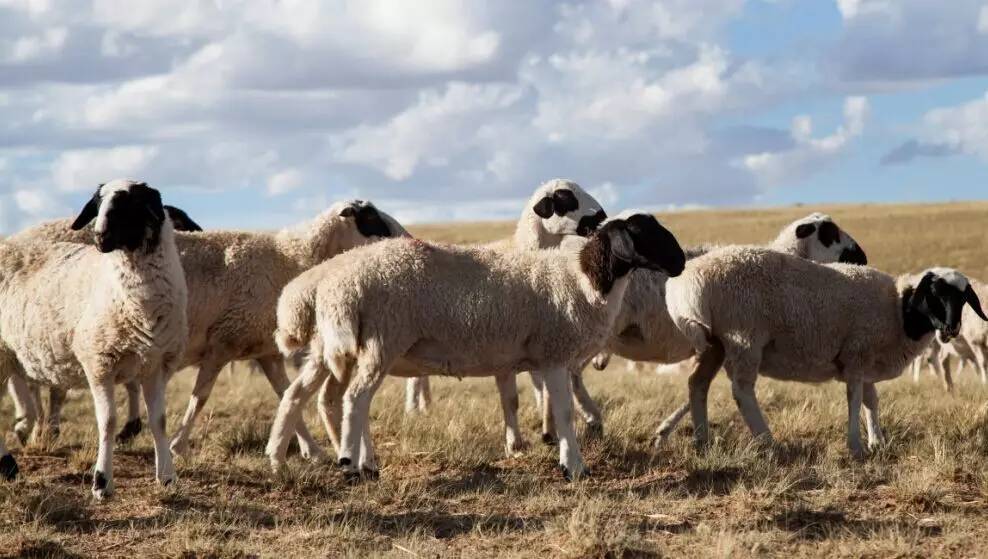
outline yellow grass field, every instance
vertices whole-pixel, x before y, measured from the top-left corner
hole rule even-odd
[[[147,432],[115,455],[116,498],[104,504],[91,501],[89,472],[96,455],[96,429],[89,395],[81,391],[69,397],[59,441],[22,448],[11,434],[6,438],[22,469],[19,480],[0,486],[0,556],[35,557],[397,557],[975,557],[988,555],[988,391],[970,371],[955,376],[958,389],[950,396],[930,374],[916,384],[905,377],[879,385],[888,446],[861,464],[850,459],[845,445],[846,403],[843,385],[807,386],[762,379],[757,392],[777,442],[769,453],[754,447],[722,377],[715,381],[710,401],[713,448],[701,455],[692,449],[688,419],[660,451],[650,447],[654,428],[686,395],[685,376],[626,372],[622,361],[603,372],[588,370],[585,380],[604,410],[605,437],[583,447],[593,478],[569,485],[556,470],[557,450],[540,444],[528,378],[521,376],[522,420],[533,446],[522,459],[504,458],[501,414],[492,379],[437,379],[433,386],[434,406],[426,416],[404,416],[402,383],[389,379],[373,401],[372,427],[382,468],[380,480],[348,487],[335,467],[307,465],[294,456],[288,471],[274,476],[262,454],[277,401],[263,377],[243,365],[222,374],[195,434],[194,458],[177,462],[179,484],[160,489],[153,479],[153,449]],[[862,244],[874,266],[895,273],[946,264],[988,280],[988,202],[929,205],[862,205],[679,213],[660,217],[685,245],[700,242],[745,243],[768,241],[784,224],[813,210],[827,211]],[[419,237],[456,242],[484,241],[509,235],[512,223],[478,223],[411,227]],[[192,386],[192,374],[182,371],[169,386],[169,425],[176,425]],[[14,416],[9,397],[0,402],[0,428],[10,434]],[[323,443],[329,444],[312,405],[306,420]]]

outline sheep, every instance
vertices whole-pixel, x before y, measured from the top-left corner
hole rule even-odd
[[[275,311],[277,299],[283,287],[301,272],[347,250],[383,238],[408,234],[400,224],[369,202],[354,200],[334,204],[307,226],[277,233],[218,231],[179,236],[179,246],[189,285],[190,323],[189,348],[182,361],[182,367],[199,365],[196,382],[181,424],[171,441],[171,450],[180,456],[188,453],[190,436],[195,420],[207,401],[220,369],[233,360],[256,359],[278,397],[289,384],[284,362],[271,336],[275,328]],[[324,457],[302,421],[298,423],[297,431],[302,455],[318,460]]]
[[[630,360],[672,364],[691,358],[694,352],[688,340],[679,333],[666,310],[665,297],[666,276],[649,270],[638,270],[632,274],[625,300],[615,325],[616,326],[607,350]],[[785,226],[767,248],[822,263],[839,262],[865,264],[868,258],[856,240],[839,227],[828,214],[812,213]],[[658,427],[655,443],[661,445],[678,423],[689,411],[689,403],[685,402]],[[686,249],[687,259],[691,260],[716,248],[710,244]],[[608,353],[595,357],[595,366],[610,358]],[[551,427],[545,420],[544,433]]]
[[[28,439],[39,436],[40,432],[34,429],[43,427],[37,420],[42,414],[40,387],[36,384],[29,387],[20,377],[14,376],[8,380],[8,390],[15,404],[16,414],[14,431],[22,445],[27,443]],[[54,242],[74,242],[92,244],[94,235],[88,226],[74,231],[71,227],[72,219],[62,219],[45,222],[7,238],[7,242],[24,242],[38,240]],[[128,398],[128,419],[117,438],[120,443],[126,442],[138,434],[142,428],[140,418],[140,382],[126,383]],[[51,437],[57,438],[60,430],[60,410],[65,397],[65,392],[61,387],[51,386],[49,390],[49,412],[46,417],[45,429]],[[186,212],[174,206],[164,205],[163,208],[171,220],[175,231],[202,231],[201,227],[189,217]]]
[[[675,324],[698,352],[702,370],[699,378],[689,384],[696,443],[707,443],[706,392],[713,374],[723,363],[732,383],[732,393],[746,422],[755,437],[769,443],[772,436],[755,399],[754,388],[758,376],[810,383],[838,380],[846,383],[849,412],[847,443],[855,459],[865,455],[860,436],[859,413],[864,402],[869,448],[873,450],[884,442],[878,419],[878,395],[874,383],[898,377],[907,365],[929,345],[935,331],[944,343],[959,336],[964,305],[969,305],[968,320],[975,316],[988,321],[980,306],[980,300],[964,275],[951,268],[931,268],[920,274],[893,277],[868,267],[839,264],[823,265],[783,253],[755,247],[730,247],[713,251],[689,262],[682,276],[667,281],[667,308]]]
[[[95,246],[76,243],[10,242],[0,243],[0,383],[14,375],[45,384],[68,388],[88,383],[93,397],[99,433],[99,447],[91,491],[97,499],[105,499],[114,493],[112,462],[115,423],[114,384],[140,379],[154,439],[156,480],[166,486],[174,481],[174,470],[165,430],[165,382],[178,364],[186,345],[188,333],[186,319],[187,289],[170,219],[163,209],[159,192],[143,183],[119,179],[101,185],[70,226],[77,231],[94,220]],[[0,476],[10,480],[17,476],[17,464],[0,442]]]
[[[972,320],[963,321],[960,335],[948,343],[933,342],[926,352],[916,359],[913,364],[913,380],[917,383],[923,360],[929,362],[932,366],[935,373],[942,381],[945,389],[949,392],[953,390],[953,383],[951,366],[949,360],[951,356],[957,359],[962,370],[967,363],[972,363],[983,384],[988,383],[988,326],[978,321]],[[971,278],[970,283],[972,288],[979,297],[988,297],[988,285]]]
[[[597,228],[607,217],[599,202],[574,182],[562,179],[553,179],[542,184],[534,191],[522,212],[512,237],[481,246],[502,252],[539,250],[558,247],[568,239],[584,238]],[[506,454],[513,457],[519,454],[528,446],[517,426],[517,386],[513,376],[499,381],[498,385],[506,426]],[[425,411],[431,399],[430,383],[427,376],[407,379],[405,412]],[[578,409],[591,427],[600,425],[600,410],[589,396],[580,376],[574,376],[574,392]],[[542,380],[536,373],[531,373],[537,408],[542,409]],[[320,396],[320,410],[324,418],[332,416],[333,412],[324,408],[329,402],[328,396]],[[338,440],[338,434],[327,424],[331,439]]]
[[[220,370],[231,360],[256,359],[278,397],[289,383],[283,360],[271,336],[275,326],[275,306],[282,287],[301,272],[343,251],[378,239],[408,233],[392,217],[380,211],[370,202],[356,200],[336,203],[307,225],[278,233],[219,231],[175,235],[189,290],[189,344],[179,368],[198,366],[196,382],[181,423],[171,441],[171,451],[178,455],[188,455],[189,440],[196,418],[206,404]],[[298,425],[299,444],[303,455],[319,460],[318,447],[304,423]],[[130,411],[137,418],[140,410]],[[125,428],[120,437],[128,434]]]
[[[605,222],[579,251],[568,249],[505,253],[490,249],[430,244],[416,240],[388,240],[346,253],[303,274],[286,287],[278,303],[277,343],[285,355],[309,345],[309,359],[281,400],[266,450],[274,470],[284,465],[288,431],[297,421],[305,403],[327,378],[345,388],[339,463],[348,479],[358,478],[363,471],[373,477],[377,471],[367,416],[372,396],[387,374],[403,376],[426,374],[502,377],[530,369],[541,372],[556,414],[561,470],[568,480],[587,474],[574,434],[571,418],[571,373],[600,350],[620,306],[631,270],[643,266],[678,276],[686,260],[675,237],[648,214],[630,214]]]

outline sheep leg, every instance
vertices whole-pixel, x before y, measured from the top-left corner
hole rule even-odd
[[[157,481],[164,486],[171,484],[175,478],[175,471],[166,431],[166,412],[164,372],[159,370],[143,379],[141,386],[148,417],[150,430],[154,441],[155,457],[155,469]]]
[[[412,414],[418,412],[426,412],[431,403],[431,391],[430,380],[426,375],[421,377],[409,378],[406,382],[406,404],[405,409],[406,413]]]
[[[16,461],[5,446],[4,437],[0,436],[0,480],[9,481],[16,479],[19,469]],[[0,379],[4,377],[4,372],[0,372]],[[2,399],[2,393],[0,393],[0,399]]]
[[[370,439],[369,420],[370,405],[374,394],[385,376],[386,367],[382,366],[383,359],[372,350],[367,350],[358,358],[357,373],[344,395],[339,463],[347,480],[354,481],[361,476],[361,470],[373,477],[378,474],[371,441],[363,439]],[[363,449],[363,456],[359,453]]]
[[[865,454],[861,441],[860,424],[860,412],[863,399],[863,382],[859,379],[848,379],[847,384],[848,419],[847,436],[847,443],[852,456],[858,460],[864,459]]]
[[[53,386],[49,388],[49,401],[48,412],[45,418],[47,427],[48,435],[53,439],[57,439],[60,434],[60,421],[62,409],[66,398],[66,391],[60,387]]]
[[[337,380],[334,375],[328,375],[319,394],[318,407],[321,418],[338,458],[340,451],[340,433],[342,417],[342,398],[346,385]]]
[[[988,350],[983,347],[972,347],[972,351],[977,369],[979,371],[982,384],[988,384]]]
[[[654,446],[658,448],[667,440],[669,436],[681,420],[690,412],[691,406],[688,400],[679,407],[662,422],[657,430],[654,442]]]
[[[544,379],[542,374],[536,371],[530,371],[529,375],[531,379],[533,387],[533,393],[536,408],[539,412],[540,416],[543,443],[547,445],[554,445],[556,442],[556,434],[552,418],[552,412],[547,399]]]
[[[695,363],[694,370],[689,376],[688,383],[689,401],[686,405],[690,411],[693,424],[693,437],[695,448],[702,449],[709,443],[708,404],[708,397],[710,384],[724,362],[725,356],[723,345],[718,340],[713,340],[709,346],[700,354]],[[675,428],[675,423],[670,423],[666,437]]]
[[[914,383],[919,383],[921,373],[923,356],[919,356],[913,360],[912,365],[912,374]]]
[[[407,379],[405,385],[405,410],[406,414],[413,414],[418,411],[419,391],[419,384],[421,377]]]
[[[124,426],[118,434],[116,439],[117,443],[122,445],[130,443],[141,432],[143,427],[140,415],[140,403],[142,384],[135,381],[126,383],[126,387],[128,398],[128,419]]]
[[[25,380],[18,376],[11,376],[8,380],[7,385],[8,391],[13,401],[15,409],[15,424],[14,431],[23,447],[27,444],[38,421],[39,413],[38,408],[40,403],[35,394],[37,386],[29,386]]]
[[[583,462],[573,426],[572,409],[572,399],[571,372],[565,369],[553,369],[542,372],[546,390],[549,407],[553,409],[556,431],[559,436],[559,443],[560,469],[567,480],[578,479],[591,474]]]
[[[772,438],[770,430],[759,407],[755,393],[755,388],[760,358],[753,350],[748,349],[729,357],[725,361],[725,367],[732,381],[732,394],[741,413],[753,436],[764,444],[771,444]]]
[[[582,371],[571,375],[575,407],[579,411],[587,425],[587,435],[591,438],[601,438],[603,435],[602,415],[598,406],[587,390],[583,381]]]
[[[330,372],[323,364],[317,353],[313,353],[305,362],[299,374],[284,392],[275,417],[266,450],[266,454],[269,458],[272,468],[277,471],[284,465],[286,453],[291,434],[301,418],[305,405],[327,378]]]
[[[865,418],[868,436],[868,444],[869,450],[874,451],[885,442],[884,436],[879,423],[879,400],[877,390],[874,383],[863,383],[863,399]]]
[[[264,357],[256,360],[280,400],[290,384],[285,368],[284,359],[280,357]],[[300,416],[295,429],[301,454],[304,458],[319,461],[325,459],[325,454],[306,427],[304,419]]]
[[[87,374],[93,400],[99,435],[99,446],[96,464],[94,468],[94,475],[92,493],[97,500],[101,500],[111,497],[114,492],[114,484],[112,472],[112,464],[114,440],[114,434],[116,430],[116,408],[114,400],[114,383],[111,375],[105,375],[110,378],[95,379],[93,375]]]
[[[519,405],[516,376],[512,374],[495,376],[504,418],[505,430],[505,452],[508,457],[516,457],[521,455],[527,446],[518,424],[518,409]]]
[[[932,362],[934,369],[943,382],[944,388],[947,392],[952,392],[954,387],[949,363],[946,357],[941,353],[939,353],[932,358]]]
[[[210,361],[205,361],[200,364],[196,379],[196,384],[190,397],[186,412],[176,433],[172,439],[170,447],[172,452],[180,456],[186,456],[189,451],[189,439],[196,419],[208,399],[223,364]]]

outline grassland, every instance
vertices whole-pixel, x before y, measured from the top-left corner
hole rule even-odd
[[[88,471],[95,458],[95,426],[88,394],[71,397],[59,441],[22,448],[7,437],[23,471],[18,482],[0,485],[0,555],[23,557],[125,556],[130,557],[341,556],[714,557],[721,556],[974,557],[988,554],[988,390],[969,373],[960,376],[955,394],[945,394],[936,379],[925,375],[918,385],[906,377],[879,385],[889,445],[862,464],[849,460],[844,441],[846,410],[843,386],[832,384],[814,387],[762,380],[758,395],[778,441],[770,453],[754,448],[721,377],[710,395],[714,447],[700,456],[690,446],[688,421],[658,452],[650,447],[651,433],[662,417],[686,396],[683,376],[627,373],[619,362],[605,372],[587,371],[587,384],[603,406],[607,433],[584,448],[594,478],[567,485],[555,469],[555,450],[536,443],[536,417],[523,379],[522,423],[530,429],[531,450],[523,458],[505,459],[502,450],[501,417],[492,381],[444,379],[434,382],[434,408],[425,416],[405,417],[400,382],[388,381],[374,401],[372,426],[383,470],[380,481],[348,487],[334,468],[307,465],[296,459],[285,474],[271,475],[261,453],[276,403],[263,376],[240,370],[222,375],[198,430],[195,457],[178,463],[179,485],[167,489],[154,485],[151,440],[146,434],[116,455],[117,496],[107,504],[90,501]],[[916,270],[935,264],[951,265],[988,279],[988,202],[919,206],[849,206],[814,208],[832,213],[866,249],[874,265],[890,272]],[[684,242],[762,242],[809,207],[752,211],[690,212],[661,217]],[[463,243],[509,235],[511,223],[416,227],[412,233],[427,238]],[[169,387],[170,423],[175,425],[192,385],[191,374],[180,373]],[[8,397],[0,405],[0,428],[9,433],[13,415]],[[313,409],[308,424],[318,426]]]

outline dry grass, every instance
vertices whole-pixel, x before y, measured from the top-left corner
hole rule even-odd
[[[589,481],[566,485],[556,473],[554,450],[537,445],[522,459],[503,458],[500,412],[491,380],[438,380],[434,386],[435,407],[427,416],[404,417],[400,382],[388,381],[374,402],[373,427],[383,469],[381,480],[349,488],[333,468],[308,466],[295,459],[288,473],[271,475],[261,452],[276,401],[259,374],[222,375],[200,426],[195,459],[179,462],[180,485],[165,490],[153,484],[151,443],[146,433],[116,457],[117,498],[101,505],[89,500],[87,472],[95,456],[95,427],[88,397],[80,392],[67,406],[62,438],[50,447],[20,448],[8,437],[22,468],[21,480],[0,486],[0,553],[23,557],[124,556],[156,557],[321,556],[530,556],[605,557],[672,556],[833,556],[874,557],[981,556],[988,547],[988,410],[985,406],[987,391],[970,374],[960,377],[957,393],[948,397],[930,376],[917,385],[904,378],[880,386],[889,445],[863,464],[849,461],[844,441],[846,414],[843,388],[836,384],[812,387],[763,380],[758,393],[778,441],[770,453],[753,448],[722,378],[715,382],[710,401],[714,446],[702,456],[693,451],[685,424],[659,452],[648,445],[658,420],[686,396],[683,377],[625,373],[620,363],[607,372],[587,372],[588,385],[604,407],[607,436],[584,449],[595,476]],[[928,206],[863,206],[826,208],[863,243],[875,265],[896,273],[942,262],[987,279],[988,203]],[[689,213],[665,216],[664,222],[685,241],[755,242],[769,238],[784,222],[808,212],[803,208],[758,211]],[[464,242],[484,240],[508,233],[509,224],[471,224],[460,227],[418,227],[413,232],[425,237]],[[169,388],[173,425],[193,382],[185,372]],[[526,393],[522,418],[535,444],[536,417]],[[11,407],[7,398],[0,409],[4,431],[10,430]]]

